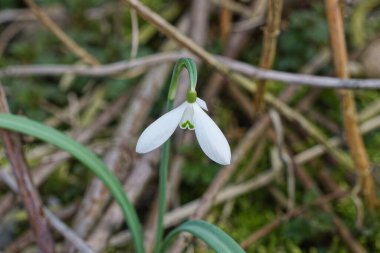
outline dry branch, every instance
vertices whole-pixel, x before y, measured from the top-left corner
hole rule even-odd
[[[375,188],[370,168],[370,164],[360,131],[357,122],[357,115],[353,92],[345,89],[339,90],[341,98],[341,106],[343,114],[345,133],[348,145],[350,150],[359,176],[363,187],[362,191],[365,198],[371,208],[375,208],[378,202]],[[344,34],[344,30],[343,19],[339,0],[326,0],[326,9],[329,27],[332,51],[337,76],[343,79],[349,79],[347,52]]]
[[[97,66],[65,65],[61,64],[10,66],[0,69],[0,78],[38,76],[60,76],[64,74],[73,74],[82,76],[99,77],[112,76],[134,68],[146,68],[154,66],[160,63],[169,63],[174,62],[179,58],[192,56],[187,53],[181,52],[165,52],[132,60],[121,61]],[[330,88],[365,89],[380,89],[380,79],[344,79],[304,74],[290,73],[286,72],[262,69],[249,64],[226,57],[215,55],[218,60],[227,66],[232,70],[238,72],[255,79],[259,79],[272,80],[287,84],[307,86],[311,87]]]
[[[281,17],[283,2],[283,0],[269,0],[268,6],[267,21],[266,26],[264,29],[264,34],[262,54],[260,60],[260,67],[264,69],[271,69],[275,58],[277,42],[277,38],[280,32]],[[255,111],[259,113],[263,110],[263,103],[265,91],[265,80],[259,80],[257,84],[257,91],[255,95],[255,99],[254,103],[255,107]]]
[[[46,253],[54,253],[54,243],[45,217],[42,210],[42,202],[37,190],[35,188],[31,179],[26,161],[23,153],[21,141],[19,135],[11,133],[2,129],[0,132],[4,143],[4,148],[13,170],[14,175],[16,179],[19,194],[28,215],[30,224],[34,232],[36,241],[40,251]],[[0,83],[0,113],[9,113],[8,109],[8,105],[2,85]]]

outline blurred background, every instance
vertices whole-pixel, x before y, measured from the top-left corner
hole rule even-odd
[[[26,1],[0,0],[0,79],[8,99],[10,111],[44,123],[66,133],[98,154],[121,181],[137,210],[144,227],[147,248],[151,248],[157,190],[159,159],[158,150],[142,156],[135,153],[135,144],[142,130],[164,112],[166,96],[174,61],[182,55],[189,55],[184,46],[171,40],[130,9],[124,1],[74,0],[63,1],[55,0]],[[202,218],[219,226],[250,252],[338,252],[380,252],[380,226],[378,209],[369,207],[359,192],[361,188],[345,140],[340,98],[336,90],[294,85],[268,80],[265,89],[309,121],[329,140],[339,144],[338,153],[350,161],[345,164],[321,146],[297,120],[290,120],[268,104],[260,118],[256,116],[253,106],[254,96],[203,61],[198,60],[198,95],[208,103],[210,116],[216,121],[229,140],[234,158],[228,181],[219,191],[216,205]],[[22,141],[32,176],[44,204],[51,210],[96,252],[133,252],[129,235],[119,211],[100,182],[77,161],[51,146],[24,135]],[[267,0],[204,0],[184,1],[140,0],[206,51],[260,67],[268,6]],[[325,76],[335,76],[324,1],[298,1],[288,0],[283,3],[273,70]],[[189,217],[194,212],[196,204],[224,168],[208,159],[199,148],[193,132],[177,130],[171,150],[167,231]],[[380,0],[348,0],[341,2],[349,61],[349,70],[352,78],[380,78]],[[7,178],[12,177],[12,172],[4,151],[0,146],[0,252],[37,252],[34,236],[30,229],[28,218],[20,201],[7,186]],[[380,181],[380,138],[379,129],[380,102],[378,90],[354,90],[359,123],[364,127],[363,139],[370,162],[377,195]],[[63,234],[52,229],[57,252],[77,252]],[[210,252],[202,243],[192,240],[184,252]],[[181,80],[178,101],[183,101],[188,86],[185,74]],[[49,17],[53,24],[40,21],[44,15]],[[80,72],[86,65],[100,68]],[[66,38],[72,39],[77,47],[69,47]],[[55,27],[62,29],[64,36],[60,36]]]

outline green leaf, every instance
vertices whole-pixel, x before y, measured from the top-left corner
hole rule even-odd
[[[186,222],[182,224],[178,227],[171,231],[162,244],[159,252],[163,252],[169,245],[171,241],[175,236],[181,232],[187,232],[192,234],[203,241],[211,248],[218,253],[244,253],[245,251],[241,248],[239,244],[235,242],[232,238],[223,231],[216,226],[201,220],[192,220]]]
[[[130,230],[135,244],[135,250],[139,253],[144,253],[141,229],[135,210],[125,194],[122,186],[116,177],[111,173],[103,162],[92,152],[67,136],[56,130],[32,120],[19,116],[8,114],[0,114],[0,128],[2,128],[26,134],[52,144],[67,152],[75,157],[85,165],[102,180],[120,206],[125,217],[125,219]]]

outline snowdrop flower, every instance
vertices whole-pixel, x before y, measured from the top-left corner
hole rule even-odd
[[[230,147],[224,135],[212,119],[203,111],[207,109],[207,105],[202,99],[198,98],[195,91],[190,90],[187,94],[187,100],[179,106],[160,117],[145,129],[138,140],[136,148],[136,152],[141,153],[147,153],[161,146],[174,132],[178,125],[183,129],[195,130],[196,137],[204,153],[211,159],[217,163],[224,165],[230,164],[231,160],[231,152]]]

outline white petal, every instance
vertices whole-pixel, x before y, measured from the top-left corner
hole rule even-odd
[[[197,97],[196,99],[196,103],[203,109],[207,111],[208,111],[207,105],[205,101]]]
[[[178,125],[187,106],[184,102],[183,104],[160,117],[145,129],[139,138],[136,147],[136,153],[146,153],[151,151],[155,149],[164,143],[173,133]]]
[[[230,164],[231,160],[231,151],[228,142],[222,132],[210,117],[196,104],[194,104],[194,117],[195,131],[197,139],[202,149],[207,156],[214,161],[220,164],[225,165]]]

